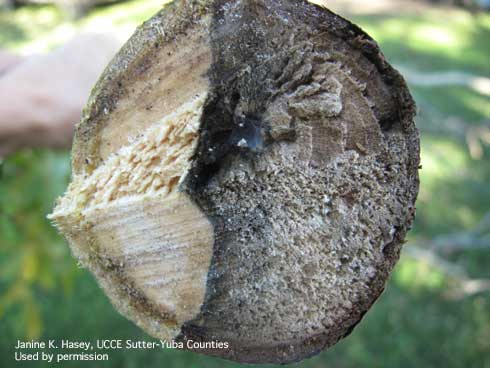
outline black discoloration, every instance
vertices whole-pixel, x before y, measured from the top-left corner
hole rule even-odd
[[[266,123],[261,118],[270,96],[270,89],[267,84],[270,69],[255,51],[266,49],[266,35],[257,31],[265,26],[256,23],[262,21],[256,8],[248,2],[215,1],[213,21],[210,32],[213,62],[209,75],[212,91],[205,107],[201,125],[201,135],[196,154],[195,164],[190,172],[188,186],[191,192],[198,191],[198,187],[206,184],[210,177],[216,173],[230,155],[245,154],[261,151],[263,147],[263,138],[267,129]],[[247,145],[239,144],[242,139],[247,140]]]

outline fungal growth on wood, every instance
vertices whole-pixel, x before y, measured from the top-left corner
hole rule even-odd
[[[418,188],[419,140],[413,121],[415,107],[403,78],[385,61],[376,43],[359,28],[326,9],[304,0],[179,0],[167,6],[137,30],[102,75],[93,92],[76,131],[72,155],[73,179],[64,197],[60,199],[51,217],[69,242],[75,256],[90,269],[118,311],[155,337],[168,340],[229,343],[226,349],[208,348],[195,351],[247,363],[288,363],[312,356],[349,334],[384,289],[412,221]]]

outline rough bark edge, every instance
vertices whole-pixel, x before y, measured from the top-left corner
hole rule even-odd
[[[124,83],[127,79],[126,75],[140,74],[145,70],[145,60],[154,53],[161,43],[170,41],[175,35],[185,33],[186,29],[194,23],[199,21],[199,15],[210,12],[210,2],[205,0],[186,0],[182,2],[172,2],[141,26],[122,48],[103,73],[92,92],[80,122],[76,127],[72,158],[72,166],[74,173],[91,172],[100,162],[97,152],[98,142],[92,142],[104,125],[106,117],[114,108],[118,100],[128,92],[124,87]],[[305,0],[299,0],[308,7],[312,6],[317,9],[317,13],[313,12],[312,17],[319,16],[318,12],[328,12],[332,21],[324,30],[341,39],[353,48],[361,50],[362,54],[375,65],[384,82],[397,92],[395,99],[400,109],[398,119],[406,136],[411,139],[407,141],[410,156],[409,163],[409,172],[413,175],[412,205],[415,204],[419,183],[418,173],[419,159],[419,136],[413,121],[416,108],[404,79],[392,66],[388,64],[377,43],[358,26],[322,6],[310,3]],[[261,347],[253,348],[254,352],[247,350],[230,352],[226,355],[220,354],[221,357],[252,363],[258,360],[284,364],[297,361],[316,354],[327,347],[332,345],[342,338],[348,336],[360,321],[364,314],[379,297],[383,291],[389,275],[399,256],[405,234],[410,228],[414,213],[411,213],[405,226],[398,228],[395,234],[395,239],[390,246],[386,247],[386,266],[379,270],[372,286],[373,294],[372,302],[363,304],[359,309],[364,311],[361,315],[351,316],[351,327],[346,334],[334,336],[319,334],[304,342],[300,349],[291,354],[290,345],[286,343],[265,348]],[[381,121],[382,129],[390,128],[390,121]],[[218,355],[213,351],[199,351],[212,355]],[[166,30],[171,30],[172,36],[168,36]],[[287,359],[278,358],[287,354]]]

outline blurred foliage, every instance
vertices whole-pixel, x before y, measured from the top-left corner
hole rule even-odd
[[[119,4],[94,8],[87,16],[75,21],[71,21],[64,16],[62,11],[51,5],[24,6],[14,11],[0,11],[0,47],[9,49],[26,54],[44,52],[68,40],[81,30],[92,32],[113,32],[116,37],[127,38],[137,26],[161,8],[168,0],[134,0]]]
[[[142,331],[117,314],[87,271],[78,268],[66,245],[46,219],[56,197],[63,192],[70,176],[69,153],[38,150],[20,152],[6,159],[0,166],[0,355],[6,366],[11,366],[15,340],[29,338],[87,340],[106,338],[151,340]],[[316,357],[298,364],[302,367],[420,367],[490,367],[490,294],[482,293],[458,299],[449,299],[446,293],[455,281],[446,271],[423,259],[413,257],[408,253],[402,257],[384,294],[349,338]],[[465,137],[466,130],[490,122],[490,98],[464,86],[421,86],[413,84],[411,88],[420,110],[417,122],[422,134],[422,154],[421,189],[415,226],[409,237],[409,244],[421,244],[439,235],[472,229],[490,208],[490,149],[486,145],[479,160],[471,155]],[[435,9],[421,14],[379,14],[352,18],[378,40],[388,59],[395,64],[430,73],[455,70],[490,78],[490,14],[474,14],[461,10],[445,13]],[[8,13],[0,13],[0,46],[28,53],[46,50],[61,42],[78,29],[108,27],[117,32],[128,32],[159,8],[164,1],[133,1],[94,10],[86,18],[70,23],[52,6],[30,6]],[[115,367],[163,366],[168,367],[238,367],[233,363],[174,350],[111,351],[111,360],[101,365]],[[488,248],[456,251],[449,256],[450,261],[466,270],[471,278],[489,278],[490,253]],[[461,121],[462,130],[450,131],[445,123],[451,119]],[[65,365],[79,366],[76,362]]]
[[[0,269],[0,319],[12,308],[21,308],[24,316],[18,319],[18,333],[29,338],[39,338],[43,330],[43,322],[36,292],[51,292],[60,288],[66,292],[71,290],[77,271],[72,262],[67,262],[69,255],[67,247],[47,221],[46,216],[50,209],[54,200],[64,189],[68,181],[69,165],[66,154],[57,154],[50,152],[27,152],[17,154],[0,164],[0,235],[1,239],[0,258],[2,265]]]
[[[404,65],[408,63],[413,67],[425,70],[440,70],[455,69],[468,71],[486,76],[490,76],[490,64],[488,60],[488,51],[490,47],[490,16],[486,13],[478,13],[474,14],[461,10],[446,13],[444,9],[436,12],[427,11],[422,14],[401,14],[397,16],[375,15],[356,17],[356,19],[368,33],[380,43],[384,52],[392,62]]]

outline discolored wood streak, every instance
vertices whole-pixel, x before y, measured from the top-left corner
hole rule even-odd
[[[193,318],[198,313],[204,297],[207,274],[212,253],[213,233],[210,223],[202,215],[200,211],[185,194],[176,192],[169,197],[155,196],[122,200],[103,206],[87,209],[80,215],[70,215],[58,220],[58,226],[68,239],[77,258],[95,274],[101,286],[119,311],[154,336],[168,340],[175,338],[184,322]]]

